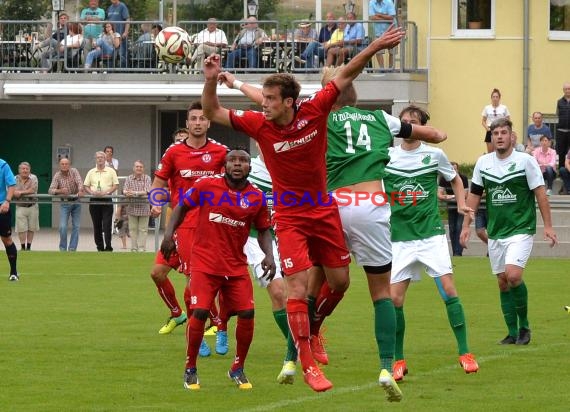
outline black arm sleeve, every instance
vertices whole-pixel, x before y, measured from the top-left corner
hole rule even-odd
[[[471,182],[471,185],[470,192],[476,195],[481,196],[483,195],[484,189],[483,187]]]
[[[412,134],[412,125],[408,123],[401,123],[401,127],[400,132],[395,136],[398,137],[405,138],[409,138]]]

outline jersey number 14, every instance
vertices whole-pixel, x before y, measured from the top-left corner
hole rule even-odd
[[[361,124],[360,126],[359,135],[355,145],[364,147],[366,151],[371,151],[371,141],[370,137],[368,133],[368,129],[366,124]],[[346,121],[344,126],[346,133],[347,142],[346,153],[353,154],[355,153],[355,149],[353,143],[352,126],[350,121]]]

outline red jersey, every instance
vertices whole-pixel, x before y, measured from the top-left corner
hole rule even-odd
[[[339,94],[338,90],[334,82],[330,82],[326,87],[305,99],[299,100],[296,104],[295,117],[291,123],[283,127],[271,121],[266,120],[263,113],[252,111],[230,110],[230,118],[232,125],[235,129],[246,133],[258,142],[273,183],[274,199],[274,208],[277,213],[283,215],[297,214],[302,211],[321,205],[327,206],[331,203],[327,191],[326,161],[327,141],[327,122],[329,113]]]
[[[183,141],[174,143],[166,150],[154,175],[168,182],[170,193],[170,204],[172,208],[179,204],[180,195],[184,193],[193,186],[198,179],[205,176],[212,176],[221,173],[224,165],[228,148],[212,139],[208,138],[203,146],[199,148],[192,148]],[[190,211],[180,227],[194,227],[196,212]]]
[[[198,215],[191,254],[191,272],[198,271],[214,275],[233,276],[248,275],[248,266],[246,257],[243,250],[248,238],[252,222],[258,230],[264,230],[270,228],[269,212],[263,201],[263,192],[258,189],[250,183],[243,190],[236,192],[229,188],[223,175],[218,175],[213,177],[203,178],[196,182],[192,190],[183,197],[183,203],[198,211]]]

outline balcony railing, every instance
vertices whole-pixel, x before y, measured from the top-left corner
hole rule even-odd
[[[168,64],[158,59],[154,45],[154,37],[158,31],[153,26],[164,26],[158,21],[131,21],[128,38],[121,41],[119,47],[92,59],[90,67],[85,66],[89,53],[95,49],[97,40],[85,33],[80,44],[69,44],[71,34],[66,26],[58,37],[50,21],[5,21],[0,21],[0,72],[37,73],[65,72],[72,73],[164,73],[199,74],[201,69],[200,51],[204,46],[200,44],[200,32],[207,27],[208,21],[180,21],[177,25],[188,32],[191,42],[190,52],[186,60],[178,64]],[[326,55],[310,55],[313,64],[307,64],[307,55],[303,53],[311,43],[296,39],[295,32],[303,21],[291,21],[290,25],[282,26],[276,21],[267,20],[256,22],[261,34],[255,44],[239,41],[244,25],[244,21],[216,21],[217,29],[224,31],[227,44],[221,44],[214,50],[222,56],[222,64],[226,70],[243,73],[254,72],[278,72],[317,73],[326,61]],[[367,72],[412,72],[418,70],[418,32],[415,22],[405,22],[407,34],[405,39],[393,52],[393,66],[379,67],[377,59],[373,58],[366,69]],[[355,51],[359,51],[374,39],[374,21],[361,20],[352,22],[362,24],[367,35]],[[311,21],[312,27],[316,32],[327,21]],[[384,61],[390,60],[385,54]],[[100,22],[101,27],[108,22]],[[345,61],[351,58],[350,52]],[[206,48],[209,53],[212,48]]]

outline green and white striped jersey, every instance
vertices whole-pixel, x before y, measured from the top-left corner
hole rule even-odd
[[[476,163],[473,174],[472,182],[485,188],[486,204],[488,222],[487,231],[490,239],[501,239],[518,234],[536,234],[536,211],[534,189],[545,184],[539,165],[533,157],[525,153],[513,151],[511,155],[504,159],[499,159],[494,152],[481,156]]]
[[[272,213],[273,196],[272,185],[272,180],[265,164],[261,158],[258,156],[251,159],[251,168],[248,180],[264,193],[268,208],[270,213]],[[250,232],[250,236],[257,238],[257,231],[253,225],[252,226]],[[273,229],[271,231],[274,237]]]
[[[388,199],[391,205],[391,235],[392,241],[406,241],[423,239],[446,233],[439,215],[437,194],[438,188],[438,172],[449,182],[455,177],[456,173],[444,152],[440,149],[421,143],[419,147],[410,151],[403,150],[400,145],[389,150],[390,160],[386,167],[387,175],[384,180]]]

